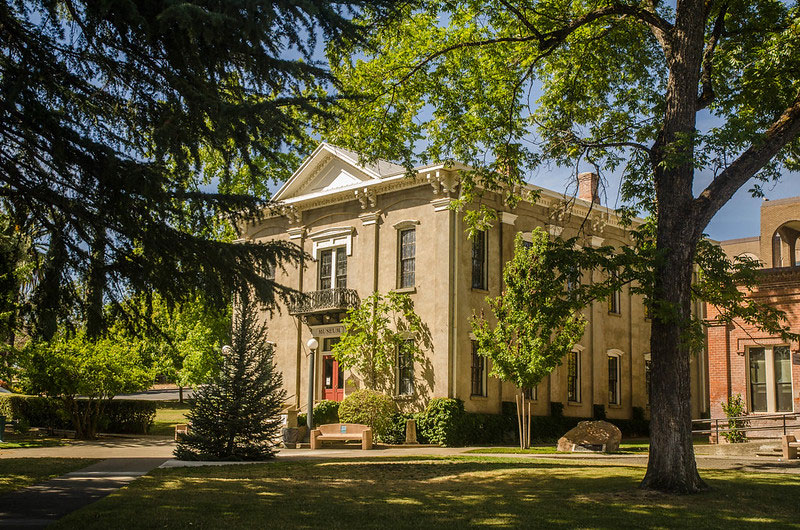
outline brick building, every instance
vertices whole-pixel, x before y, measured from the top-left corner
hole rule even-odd
[[[709,392],[711,418],[724,417],[721,405],[731,395],[739,394],[745,398],[748,411],[753,414],[763,413],[800,412],[800,342],[788,343],[744,323],[722,324],[713,323],[718,313],[715,307],[708,305],[707,315],[710,325],[708,331]],[[753,299],[773,305],[786,313],[792,330],[800,333],[800,248],[797,244],[800,233],[800,197],[771,201],[762,203],[760,236],[723,241],[720,244],[729,257],[746,255],[763,263],[758,287],[748,294]]]

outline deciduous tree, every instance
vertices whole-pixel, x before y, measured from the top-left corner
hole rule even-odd
[[[645,280],[653,313],[651,332],[652,377],[650,457],[642,488],[693,493],[705,487],[697,472],[692,443],[689,392],[690,345],[686,333],[691,327],[692,274],[697,250],[709,221],[738,189],[753,181],[752,192],[759,195],[761,184],[800,167],[800,12],[796,2],[716,0],[641,1],[501,0],[422,1],[409,5],[402,21],[374,32],[368,47],[333,48],[331,54],[338,62],[338,73],[349,78],[348,85],[365,93],[361,105],[345,109],[343,126],[332,132],[333,139],[369,155],[400,159],[409,166],[417,162],[459,160],[476,168],[461,181],[461,202],[479,200],[482,193],[496,191],[511,194],[543,160],[577,168],[587,164],[601,171],[617,170],[623,175],[621,197],[630,209],[644,212],[655,221]]]

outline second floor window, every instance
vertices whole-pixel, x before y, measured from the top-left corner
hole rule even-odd
[[[342,247],[320,251],[318,268],[319,274],[319,290],[338,288],[346,288],[347,284],[347,256],[345,247]]]
[[[621,290],[615,290],[609,297],[609,313],[614,314],[621,314]],[[612,280],[616,281],[617,277],[617,273],[613,272],[611,275]]]
[[[472,288],[476,289],[487,290],[487,235],[486,231],[479,231],[474,234],[472,245]]]
[[[412,228],[399,231],[399,261],[398,265],[399,269],[399,288],[411,288],[415,286],[415,268],[416,230]]]

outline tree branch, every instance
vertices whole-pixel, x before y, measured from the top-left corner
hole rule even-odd
[[[506,37],[459,43],[448,46],[429,55],[417,64],[405,75],[397,81],[396,85],[403,83],[422,69],[435,59],[452,51],[459,49],[509,42],[519,43],[523,42],[538,41],[539,51],[544,54],[550,53],[554,49],[565,41],[568,36],[583,26],[605,17],[620,15],[631,16],[647,24],[659,42],[665,49],[669,47],[669,35],[672,30],[672,24],[658,15],[654,12],[635,5],[621,4],[616,3],[587,13],[576,18],[571,22],[556,30],[545,33],[541,33],[529,19],[518,9],[505,0],[500,1],[508,8],[532,34],[527,36]]]
[[[697,106],[697,110],[701,110],[710,104],[713,100],[715,96],[713,89],[712,79],[713,69],[713,55],[724,28],[724,21],[728,6],[727,2],[722,7],[716,18],[710,39],[705,48],[703,55],[701,81],[702,91],[698,99]]]
[[[800,92],[794,101],[766,131],[758,143],[755,143],[737,158],[734,162],[718,175],[694,201],[693,206],[693,215],[697,232],[701,232],[716,213],[732,196],[741,187],[770,161],[781,149],[800,136]]]

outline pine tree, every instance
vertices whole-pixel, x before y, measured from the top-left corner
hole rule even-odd
[[[273,457],[275,443],[281,424],[279,416],[285,397],[285,392],[282,388],[282,375],[277,371],[273,361],[273,350],[267,340],[265,324],[257,321],[256,303],[244,301],[234,319],[232,347],[224,356],[221,368],[212,383],[199,389],[191,409],[187,416],[191,424],[191,431],[180,440],[175,451],[176,457],[183,460],[265,460]]]

